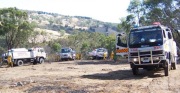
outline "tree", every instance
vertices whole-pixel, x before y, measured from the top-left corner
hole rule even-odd
[[[179,33],[177,33],[176,29],[180,29],[180,22],[179,24],[180,18],[180,6],[179,8],[180,3],[179,0],[131,0],[130,4],[127,10],[132,15],[138,18],[138,22],[142,25],[150,25],[154,22],[159,22],[163,25],[170,27],[173,32],[175,39],[179,47],[180,47],[180,37]],[[122,22],[118,25],[119,29],[120,27],[123,28],[128,26],[130,24],[127,24],[127,20]]]
[[[40,31],[35,31],[37,30],[33,31],[30,37],[29,38],[30,43],[29,41],[30,44],[31,42],[31,46],[36,46],[36,45],[38,42],[37,43],[38,39],[37,37],[41,34]]]
[[[134,20],[135,17],[133,15],[129,15],[125,18],[122,18],[120,22],[120,24],[118,24],[118,29],[122,31],[122,32],[129,33],[129,32],[132,26],[133,27],[135,25]]]
[[[60,35],[60,36],[64,36],[65,34],[65,30],[61,30],[59,31]]]
[[[61,48],[61,45],[59,43],[55,43],[52,45],[52,49],[56,52],[59,52]]]
[[[110,36],[106,37],[105,45],[106,43],[105,48],[109,50],[108,51],[110,54],[112,50],[113,52],[115,50],[115,46],[116,40],[115,36],[111,35],[113,36]]]
[[[142,0],[131,0],[130,3],[130,5],[129,5],[127,10],[128,12],[133,14],[137,19],[137,24],[140,25],[140,20],[141,18],[144,14],[144,9],[142,4]],[[134,19],[134,21],[135,21],[135,20]]]
[[[90,51],[96,48],[100,48],[101,47],[106,48],[110,51],[114,50],[115,46],[115,36],[107,36],[103,34],[99,33],[91,32],[87,32],[75,31],[73,35],[69,35],[67,39],[61,38],[60,37],[59,41],[54,41],[60,43],[62,47],[70,47],[74,49],[74,51],[75,49],[77,53],[82,53],[84,56],[85,57],[86,52]]]
[[[44,44],[47,40],[47,37],[48,33],[44,30],[43,29],[40,33],[40,34],[43,38],[43,42]]]
[[[24,43],[29,41],[28,40],[28,39],[30,35],[33,30],[33,25],[28,22],[28,17],[27,13],[17,9],[18,8],[3,8],[5,9],[0,9],[0,23],[1,21],[0,28],[0,35],[5,36],[7,48],[10,49],[10,48],[14,48],[23,46]]]
[[[178,32],[175,30],[180,29],[180,25],[179,20],[180,22],[180,18],[179,15],[180,17],[179,9],[180,11],[179,3],[180,5],[179,0],[144,0],[144,5],[146,9],[147,10],[148,10],[146,17],[146,20],[149,21],[149,24],[154,22],[157,21],[164,25],[168,26],[169,27],[170,27],[173,32],[175,39],[175,40],[180,48],[180,36]]]

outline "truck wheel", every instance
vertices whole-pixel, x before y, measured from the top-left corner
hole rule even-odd
[[[177,63],[175,62],[176,63],[171,63],[172,70],[176,70],[177,68]]]
[[[39,62],[40,64],[44,63],[44,59],[42,58],[40,58]]]
[[[36,59],[33,63],[33,65],[36,65],[37,63]]]
[[[17,66],[23,66],[24,63],[23,60],[18,60],[17,62]]]
[[[92,60],[95,60],[96,58],[96,56],[94,56],[93,55]]]
[[[71,59],[71,60],[75,60],[73,56]]]
[[[166,60],[164,68],[164,72],[165,76],[168,76],[169,74],[169,64]]]
[[[140,70],[136,67],[133,67],[132,69],[133,75],[138,75],[139,71]]]
[[[177,61],[175,57],[174,56],[170,57],[175,59],[173,61],[175,62],[171,62],[171,68],[172,70],[176,70],[177,68]]]
[[[3,61],[0,62],[0,67],[3,65]]]
[[[62,59],[61,57],[61,61],[64,61],[63,57]]]

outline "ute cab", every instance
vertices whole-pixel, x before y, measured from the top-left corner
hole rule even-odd
[[[165,76],[168,76],[170,68],[171,69],[176,69],[177,59],[177,52],[176,43],[173,38],[171,30],[167,27],[156,23],[150,26],[146,26],[134,28],[130,31],[127,41],[128,55],[128,62],[129,62],[132,69],[133,74],[136,75],[138,74],[139,68],[141,68],[149,70],[159,68],[163,68]]]

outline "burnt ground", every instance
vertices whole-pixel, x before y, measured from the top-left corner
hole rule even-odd
[[[35,65],[31,65],[27,64],[24,66],[8,68],[4,66],[0,68],[0,93],[180,93],[180,66],[178,63],[178,70],[171,70],[169,76],[165,77],[163,70],[149,71],[144,70],[140,68],[140,74],[136,76],[133,75],[129,65],[126,60],[122,60],[117,62],[112,61],[96,60],[77,60],[79,61],[74,61],[54,62]]]

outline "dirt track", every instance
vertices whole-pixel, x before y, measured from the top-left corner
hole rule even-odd
[[[180,65],[178,64],[178,70],[171,70],[169,76],[165,78],[163,71],[150,71],[140,70],[140,75],[136,76],[132,75],[132,73],[129,64],[126,62],[120,61],[122,62],[102,61],[82,60],[80,61],[75,61],[57,62],[47,63],[35,65],[28,65],[19,67],[7,68],[6,67],[0,68],[0,92],[3,93],[25,93],[23,92],[30,93],[180,93]]]

